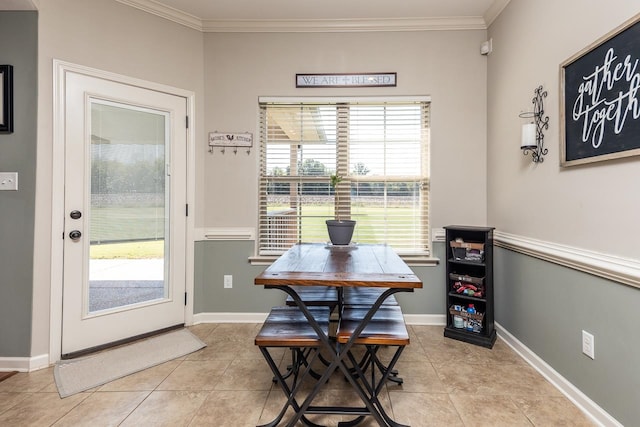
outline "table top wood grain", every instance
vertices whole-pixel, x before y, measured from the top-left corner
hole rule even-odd
[[[347,287],[353,286],[414,289],[422,288],[422,282],[389,245],[373,245],[333,246],[324,244],[302,243],[293,246],[254,280],[255,285],[324,286]]]

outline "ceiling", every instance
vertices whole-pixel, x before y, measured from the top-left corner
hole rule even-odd
[[[486,29],[507,5],[509,0],[326,0],[320,2],[309,0],[114,0],[204,32],[229,31],[365,31],[380,30],[393,31],[455,29]],[[0,10],[35,10],[41,0],[2,0]]]

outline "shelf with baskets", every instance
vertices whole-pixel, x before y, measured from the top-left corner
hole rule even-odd
[[[443,334],[447,337],[464,341],[489,348],[493,346],[496,339],[496,332],[494,326],[493,277],[493,227],[447,226],[445,230],[446,236],[446,305],[447,323]]]

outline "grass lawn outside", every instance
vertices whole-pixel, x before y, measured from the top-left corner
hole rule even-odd
[[[159,208],[131,208],[127,207],[111,208],[94,208],[91,212],[91,240],[90,255],[91,259],[143,259],[164,257],[164,210]],[[355,204],[352,208],[352,218],[357,221],[353,241],[359,243],[375,243],[386,240],[390,245],[406,243],[406,230],[419,220],[414,217],[414,209],[406,206],[376,207],[367,206],[365,209]],[[333,218],[333,206],[328,204],[304,205],[300,240],[304,242],[326,242],[330,241],[324,220]],[[393,236],[382,234],[383,230],[374,223],[388,221],[387,231],[399,230],[398,236],[403,236],[395,242]],[[269,211],[290,210],[289,206],[275,206],[271,205]]]
[[[90,259],[141,259],[164,258],[164,240],[155,240],[153,241],[143,241],[116,243],[92,244],[90,247]]]

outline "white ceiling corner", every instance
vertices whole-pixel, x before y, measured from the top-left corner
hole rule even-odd
[[[484,20],[487,28],[492,24],[495,19],[499,16],[506,7],[509,4],[510,0],[494,0],[491,5],[487,10],[484,15]]]

